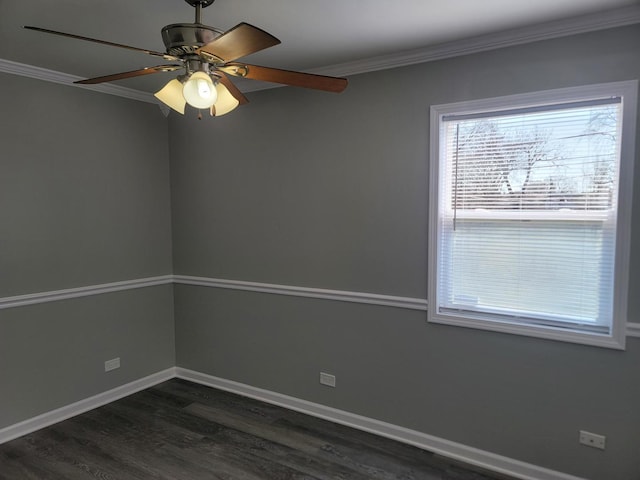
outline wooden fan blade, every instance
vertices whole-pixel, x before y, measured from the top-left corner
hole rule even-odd
[[[114,81],[123,79],[163,72],[167,72],[177,70],[184,67],[181,65],[159,65],[161,66],[147,67],[142,69],[93,78],[77,81],[73,83],[78,84],[95,84]]]
[[[337,93],[342,92],[346,87],[348,83],[348,79],[306,73],[238,63],[231,63],[216,68],[232,75],[257,80],[326,91]]]
[[[243,22],[229,30],[211,42],[195,51],[205,57],[212,56],[215,60],[226,62],[234,60],[281,43],[280,40],[263,30],[249,24]]]
[[[240,105],[248,103],[249,101],[246,97],[235,85],[224,72],[220,71],[216,73],[220,75],[219,80],[229,91],[233,97],[237,99]]]
[[[179,60],[179,58],[165,53],[139,48],[117,43],[86,37],[68,33],[51,30],[33,26],[24,26],[24,28],[45,33],[57,35],[75,39],[83,40],[110,46],[118,47],[140,52],[155,56],[161,57],[167,60]]]

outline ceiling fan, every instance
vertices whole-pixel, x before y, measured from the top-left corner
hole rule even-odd
[[[166,49],[164,53],[33,26],[25,26],[26,29],[137,51],[176,63],[148,67],[74,82],[80,84],[96,84],[163,72],[184,71],[178,77],[171,80],[155,94],[158,99],[177,112],[184,114],[186,103],[198,109],[209,109],[211,116],[221,116],[249,101],[228,77],[231,76],[339,93],[347,87],[347,79],[265,67],[235,61],[243,57],[281,43],[278,39],[261,29],[247,23],[240,23],[226,32],[201,23],[202,8],[209,6],[216,0],[184,0],[195,9],[195,22],[172,24],[162,28],[161,33]]]

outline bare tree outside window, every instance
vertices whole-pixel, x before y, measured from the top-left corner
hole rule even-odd
[[[552,112],[557,116],[550,125],[548,113],[537,125],[535,117],[530,123],[514,122],[509,119],[482,119],[462,121],[451,127],[456,129],[451,146],[453,194],[452,205],[455,209],[520,210],[588,210],[607,209],[611,205],[616,172],[617,114],[615,107],[599,108],[595,110],[571,112]],[[564,124],[569,115],[572,121],[571,128]],[[580,121],[575,123],[576,115]]]

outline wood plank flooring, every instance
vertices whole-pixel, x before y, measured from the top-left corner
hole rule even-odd
[[[160,480],[195,480],[206,479],[235,480],[482,480],[505,479],[463,468],[423,450],[296,412],[178,379],[174,379],[0,446],[0,480],[83,480],[87,479]]]

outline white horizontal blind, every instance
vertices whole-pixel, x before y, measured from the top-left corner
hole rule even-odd
[[[603,98],[589,101],[481,113],[445,116],[441,121],[440,140],[441,150],[438,259],[438,312],[459,312],[473,318],[550,326],[608,333],[612,323],[614,266],[618,184],[620,157],[621,98]]]

